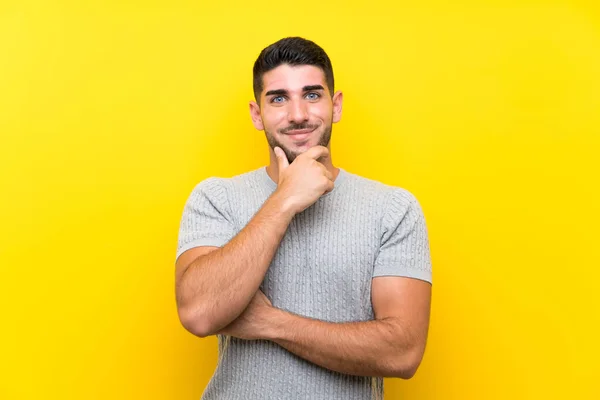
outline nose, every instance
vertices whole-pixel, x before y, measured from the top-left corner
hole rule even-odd
[[[298,124],[308,121],[308,114],[306,104],[302,101],[296,101],[294,102],[290,102],[290,106],[288,113],[288,122]]]

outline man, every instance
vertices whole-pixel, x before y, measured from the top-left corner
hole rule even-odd
[[[302,38],[285,38],[263,49],[254,65],[254,100],[249,105],[254,127],[265,131],[270,153],[270,165],[230,178],[209,178],[196,185],[185,206],[180,228],[176,266],[176,293],[179,316],[184,328],[200,337],[218,334],[220,360],[202,399],[258,400],[267,399],[365,399],[382,397],[382,377],[411,378],[422,360],[427,336],[431,293],[431,267],[427,231],[421,206],[409,191],[357,176],[333,165],[330,149],[331,124],[341,120],[343,93],[334,91],[333,71],[328,56],[318,45]]]

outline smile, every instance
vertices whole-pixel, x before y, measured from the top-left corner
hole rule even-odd
[[[292,130],[287,132],[286,135],[290,137],[295,141],[302,141],[307,139],[310,134],[317,128],[312,128],[314,129],[308,129]]]

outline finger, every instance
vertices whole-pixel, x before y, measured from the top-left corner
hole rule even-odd
[[[304,153],[303,153],[306,157],[317,160],[322,162],[322,160],[328,157],[329,157],[329,150],[327,147],[321,146],[314,146],[308,150]]]
[[[265,304],[271,306],[272,304],[268,297],[259,289],[256,294],[256,296],[259,296]]]
[[[330,180],[334,181],[333,173],[326,168],[322,163],[318,163],[317,165],[319,166],[321,171],[322,171],[322,174]]]
[[[330,179],[326,193],[327,193],[331,192],[334,188],[334,186],[335,186],[333,181],[331,180]]]
[[[279,171],[281,171],[285,169],[289,166],[289,163],[286,156],[284,152],[281,148],[275,146],[274,150],[278,163]]]

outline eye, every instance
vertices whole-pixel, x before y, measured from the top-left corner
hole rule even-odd
[[[322,96],[318,93],[314,92],[311,92],[306,95],[306,97],[307,99],[312,100],[316,100],[320,98]]]
[[[282,103],[284,101],[284,97],[282,96],[276,96],[271,99],[271,103]]]

